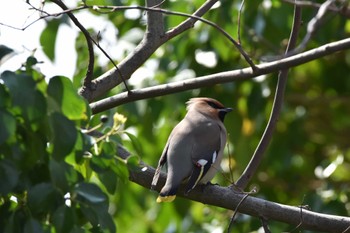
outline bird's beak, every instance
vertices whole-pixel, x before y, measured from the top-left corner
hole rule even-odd
[[[232,111],[234,109],[230,108],[224,108],[219,110],[221,111],[219,112],[223,112],[228,113]]]

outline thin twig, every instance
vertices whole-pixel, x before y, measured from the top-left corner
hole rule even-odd
[[[264,154],[270,142],[275,128],[282,108],[284,98],[284,94],[287,81],[288,73],[288,69],[283,69],[279,73],[275,96],[271,113],[269,120],[262,137],[248,165],[239,179],[237,180],[236,185],[243,190],[244,190],[255,173],[262,160]],[[290,51],[295,47],[300,26],[301,22],[301,9],[299,6],[295,6],[294,13],[294,19],[290,37],[286,53]]]
[[[241,25],[241,19],[242,11],[244,6],[245,0],[242,0],[239,10],[238,19],[237,35],[238,39],[238,43],[241,44],[242,44],[241,41],[241,31],[240,33]]]
[[[309,22],[307,26],[307,33],[298,47],[297,47],[291,51],[288,52],[297,53],[304,50],[306,48],[307,44],[320,26],[322,20],[326,13],[328,8],[333,4],[335,0],[327,0],[321,5],[317,13]]]
[[[350,49],[350,37],[339,41],[332,42],[311,50],[292,56],[276,61],[274,61],[257,65],[259,69],[259,73],[253,73],[251,68],[247,68],[217,73],[200,77],[164,84],[148,87],[136,90],[133,90],[133,95],[128,96],[128,93],[124,92],[94,102],[90,104],[91,109],[94,114],[134,101],[157,97],[189,90],[191,90],[207,86],[212,86],[216,84],[221,84],[241,80],[247,80],[255,77],[261,75],[275,72],[279,70],[297,66],[343,50]]]
[[[208,20],[198,16],[180,12],[172,11],[154,7],[136,6],[95,6],[91,7],[88,7],[100,13],[108,13],[120,10],[132,9],[136,9],[149,11],[163,13],[163,14],[179,16],[191,18],[195,19],[215,28],[217,30],[227,38],[236,48],[244,58],[254,71],[257,71],[258,69],[249,56],[242,47],[239,42],[238,42],[229,35],[226,31],[216,24]],[[105,10],[107,9],[110,11],[101,11],[101,9]]]
[[[61,7],[73,22],[80,30],[83,34],[86,40],[88,46],[89,56],[89,60],[87,72],[85,77],[83,86],[88,88],[91,89],[91,83],[93,78],[94,60],[94,53],[93,44],[95,44],[100,50],[112,63],[119,73],[120,76],[124,84],[127,91],[130,92],[130,91],[123,76],[118,67],[113,60],[104,49],[100,46],[98,42],[94,40],[90,34],[74,15],[72,12],[77,10],[72,8],[70,12],[68,8],[61,0],[52,0],[54,3]],[[83,10],[83,7],[78,8]]]
[[[94,41],[91,37],[89,33],[85,28],[74,15],[68,8],[61,0],[52,0],[52,2],[56,4],[64,10],[65,10],[68,16],[79,29],[83,34],[86,40],[88,48],[89,55],[89,59],[88,66],[85,79],[84,80],[84,84],[87,88],[91,88],[91,82],[93,78],[94,60],[94,52],[93,45],[92,41]]]
[[[349,233],[350,231],[350,226],[349,226],[343,231],[341,232],[343,233]]]
[[[309,210],[309,209],[307,205],[304,205],[305,195],[304,196],[302,202],[303,203],[299,206],[300,210],[300,221],[298,225],[290,231],[288,232],[290,233],[297,230],[298,229],[302,226],[303,222],[303,209],[307,209]]]
[[[344,4],[342,6],[338,7],[334,4],[329,6],[327,9],[327,10],[332,11],[336,13],[338,13],[348,18],[350,18],[350,10],[348,6],[348,2],[344,0]],[[300,0],[294,1],[296,0],[281,0],[284,2],[303,7],[306,7],[319,8],[323,5],[315,2]]]
[[[271,230],[269,228],[267,219],[263,217],[260,217],[260,220],[264,230],[264,233],[271,233]]]
[[[246,193],[245,194],[238,204],[237,205],[231,218],[230,221],[227,232],[229,233],[233,230],[232,229],[234,221],[235,218],[238,213],[238,209],[244,201],[249,195],[257,193],[256,192],[256,187],[254,187],[250,192]]]
[[[229,159],[228,164],[229,165],[230,179],[231,183],[234,183],[233,173],[232,166],[232,161],[231,163],[232,157],[232,153],[231,153],[229,144],[227,141],[227,147]],[[229,138],[229,134],[228,133],[227,138]]]

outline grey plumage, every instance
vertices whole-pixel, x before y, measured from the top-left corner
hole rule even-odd
[[[164,164],[167,164],[167,177],[166,182],[159,195],[157,202],[168,201],[172,201],[175,197],[178,188],[183,181],[187,179],[186,193],[190,192],[198,183],[207,183],[212,179],[219,168],[226,142],[226,130],[223,121],[225,114],[233,109],[226,108],[219,102],[210,98],[194,98],[187,102],[187,113],[183,120],[176,125],[169,137],[159,161],[152,183],[152,187],[155,187],[158,181],[161,168]]]

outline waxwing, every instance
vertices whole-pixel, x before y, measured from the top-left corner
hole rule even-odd
[[[202,97],[203,98],[192,98],[187,103],[187,113],[183,120],[175,126],[170,135],[160,158],[151,186],[153,190],[157,184],[162,166],[166,163],[167,171],[167,177],[165,185],[163,186],[157,199],[157,202],[170,202],[175,199],[178,188],[182,182],[186,182],[185,194],[188,194],[198,183],[205,184],[211,180],[219,169],[222,158],[227,136],[226,130],[223,123],[225,115],[233,109],[226,108],[218,101],[214,99]]]

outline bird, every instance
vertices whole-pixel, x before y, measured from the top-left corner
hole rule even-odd
[[[215,175],[219,169],[227,139],[227,132],[223,122],[226,114],[232,111],[232,108],[228,108],[218,101],[214,99],[205,97],[192,98],[186,102],[187,106],[187,112],[185,116],[173,129],[169,136],[158,163],[151,185],[151,189],[155,189],[161,172],[161,169],[165,164],[167,168],[167,176],[166,181],[160,192],[156,202],[172,202],[176,197],[177,190],[182,183],[186,181],[185,196],[199,184],[207,184]]]

